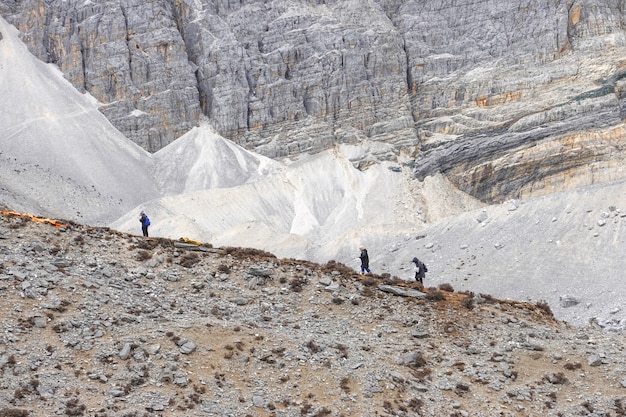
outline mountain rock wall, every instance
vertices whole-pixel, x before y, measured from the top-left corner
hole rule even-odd
[[[75,86],[94,95],[102,104],[102,112],[127,136],[151,152],[162,148],[206,118],[222,135],[251,150],[274,158],[321,150],[337,144],[370,140],[388,145],[374,148],[372,159],[396,159],[401,153],[410,157],[418,180],[441,171],[462,190],[484,201],[495,201],[624,177],[621,171],[626,60],[623,2],[616,0],[516,0],[512,1],[440,0],[239,0],[133,0],[84,2],[55,0],[0,1],[0,14],[19,29],[32,52],[45,61],[56,63]]]

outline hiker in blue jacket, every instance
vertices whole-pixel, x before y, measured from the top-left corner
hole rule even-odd
[[[140,214],[140,219],[143,235],[144,237],[148,237],[148,226],[150,226],[150,221],[147,215],[142,211]]]

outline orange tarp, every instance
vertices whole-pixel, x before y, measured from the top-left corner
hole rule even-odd
[[[12,211],[8,211],[0,210],[0,214],[4,216],[8,216],[25,217],[35,222],[44,223],[50,224],[58,228],[61,227],[67,226],[67,224],[52,219],[39,217],[30,214],[24,213],[20,213]]]

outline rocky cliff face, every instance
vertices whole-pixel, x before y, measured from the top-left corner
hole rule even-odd
[[[624,55],[626,41],[622,3],[616,0],[550,1],[527,0],[501,1],[383,0],[310,1],[136,0],[86,2],[53,0],[0,1],[0,13],[20,30],[32,51],[43,60],[56,63],[76,87],[89,92],[102,102],[102,112],[127,136],[152,152],[164,147],[206,117],[219,133],[245,147],[274,158],[323,149],[339,143],[369,140],[385,145],[373,148],[372,159],[396,159],[401,153],[413,159],[417,179],[442,171],[457,187],[485,201],[496,201],[624,177],[620,166],[624,155],[621,144],[624,112]]]

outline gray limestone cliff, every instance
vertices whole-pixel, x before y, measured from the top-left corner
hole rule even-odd
[[[410,160],[417,179],[442,172],[460,189],[486,202],[540,194],[580,185],[623,178],[625,97],[626,39],[623,4],[616,0],[510,0],[343,0],[160,0],[80,1],[0,0],[0,14],[20,30],[23,39],[40,59],[56,64],[78,89],[89,92],[102,103],[101,110],[122,133],[151,152],[160,149],[205,119],[210,122],[220,134],[251,150],[276,158],[324,149],[339,143],[378,142],[370,158]]]

